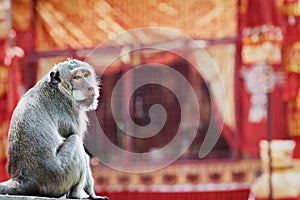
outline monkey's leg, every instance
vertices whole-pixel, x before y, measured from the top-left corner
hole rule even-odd
[[[43,166],[47,166],[47,168],[36,168],[37,174],[32,174],[32,179],[35,182],[31,182],[30,176],[25,179],[13,179],[6,182],[0,184],[0,194],[23,195],[37,195],[54,197],[58,197],[62,196],[68,192],[74,185],[78,184],[78,180],[82,177],[86,178],[85,177],[86,170],[82,163],[82,158],[78,158],[78,150],[82,145],[82,143],[78,136],[74,134],[67,138],[61,146],[57,150],[55,158],[44,159]],[[49,180],[46,178],[51,176]],[[84,184],[83,183],[82,190],[83,191]]]
[[[30,195],[35,193],[35,187],[31,184],[26,182],[22,183],[20,183],[14,180],[11,179],[7,181],[0,184],[0,194],[18,195]]]
[[[91,171],[89,164],[89,159],[88,155],[85,155],[85,162],[84,160],[86,167],[86,181],[84,190],[85,190],[90,197],[92,197],[96,196],[93,188],[94,184],[94,183]]]
[[[86,171],[86,178],[85,189],[84,187],[85,192],[89,195],[89,198],[94,199],[104,200],[108,200],[108,198],[107,197],[97,196],[96,195],[94,191],[94,183],[91,170],[89,163],[89,157],[86,153],[85,155]]]
[[[67,196],[67,198],[72,199],[77,199],[88,198],[89,196],[85,193],[84,188],[85,178],[82,178],[79,183],[72,188],[71,189],[70,193]]]

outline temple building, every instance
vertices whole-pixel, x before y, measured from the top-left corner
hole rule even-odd
[[[300,0],[142,0],[0,0],[0,181],[8,180],[9,176],[6,170],[7,159],[8,131],[12,112],[23,94],[32,87],[58,62],[73,58],[85,61],[92,65],[101,81],[100,97],[97,109],[88,113],[90,123],[84,140],[86,151],[90,154],[96,194],[107,195],[111,200],[136,199],[214,199],[218,200],[265,199],[300,199],[300,185],[290,179],[300,176]],[[274,179],[268,181],[270,173]]]

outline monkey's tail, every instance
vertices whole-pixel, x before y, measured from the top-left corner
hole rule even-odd
[[[29,185],[25,183],[26,184],[20,184],[18,181],[11,179],[10,180],[0,183],[0,194],[20,195],[25,195],[31,190],[27,190],[29,189]]]

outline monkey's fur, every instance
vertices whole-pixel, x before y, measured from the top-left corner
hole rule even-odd
[[[0,184],[0,194],[31,195],[53,197],[60,197],[66,194],[68,198],[81,198],[106,199],[106,197],[99,197],[95,195],[93,188],[93,180],[89,163],[89,159],[83,148],[83,138],[87,127],[88,119],[85,111],[97,108],[97,99],[99,95],[99,84],[93,68],[87,63],[74,59],[70,59],[54,66],[51,71],[22,97],[14,111],[11,121],[8,138],[8,163],[7,168],[11,179]]]

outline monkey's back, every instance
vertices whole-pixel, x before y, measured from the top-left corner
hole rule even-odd
[[[52,177],[54,182],[60,181],[57,172],[49,170],[54,168],[52,167],[48,169],[52,162],[51,159],[55,159],[56,151],[65,139],[59,134],[59,131],[71,131],[69,126],[75,126],[77,125],[58,125],[64,119],[71,118],[75,114],[67,112],[65,108],[72,106],[68,100],[55,88],[53,88],[43,79],[25,94],[20,100],[13,113],[10,125],[8,145],[8,171],[11,177],[18,180],[37,180],[38,184],[42,178],[48,177],[50,183]]]

